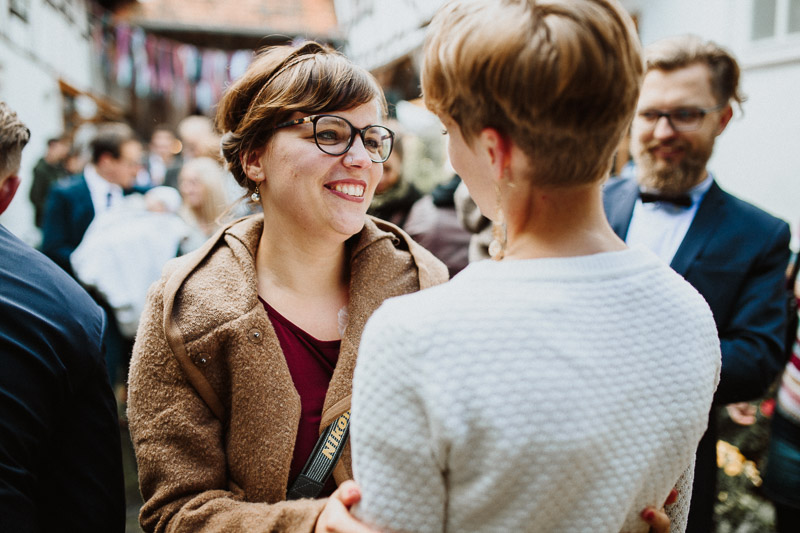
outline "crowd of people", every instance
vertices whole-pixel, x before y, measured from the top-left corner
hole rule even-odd
[[[777,532],[795,531],[800,523],[800,350],[788,330],[793,289],[786,286],[790,225],[725,191],[707,166],[715,143],[743,102],[738,61],[728,50],[697,36],[673,36],[642,49],[632,20],[617,0],[451,0],[432,18],[424,47],[421,80],[425,106],[443,123],[453,175],[424,195],[406,169],[403,126],[390,116],[382,88],[371,74],[335,50],[311,41],[263,49],[224,95],[213,119],[198,115],[152,129],[147,146],[123,123],[100,124],[86,150],[71,146],[68,136],[53,138],[34,170],[29,194],[42,235],[40,253],[0,228],[0,531],[124,531],[125,514],[117,403],[125,404],[143,502],[138,519],[144,531],[243,531],[371,532],[502,531],[713,532],[716,496],[718,419],[724,407],[734,416],[774,387],[779,390],[763,490],[775,503]],[[9,104],[0,102],[0,213],[20,187],[20,156],[31,134]],[[609,176],[621,142],[629,143],[632,159],[618,176]]]

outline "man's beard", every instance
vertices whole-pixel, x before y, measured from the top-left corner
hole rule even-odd
[[[655,156],[651,150],[661,143],[653,142],[648,145],[640,147],[635,161],[637,168],[637,178],[639,183],[643,188],[657,190],[666,194],[682,194],[698,184],[704,178],[706,165],[711,155],[713,147],[713,142],[706,145],[693,147],[689,145],[684,146],[685,152],[683,157],[678,164],[669,162]]]

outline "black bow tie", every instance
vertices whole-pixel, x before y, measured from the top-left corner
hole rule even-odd
[[[691,207],[693,203],[691,196],[688,194],[668,195],[655,192],[647,192],[643,191],[639,193],[642,203],[660,202],[664,202],[683,207]]]

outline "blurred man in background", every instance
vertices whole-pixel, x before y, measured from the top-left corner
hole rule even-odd
[[[33,170],[33,180],[29,196],[34,208],[36,226],[41,228],[43,222],[46,198],[52,185],[68,174],[63,164],[70,150],[70,144],[67,138],[60,137],[48,139],[47,150],[44,156],[38,161]]]

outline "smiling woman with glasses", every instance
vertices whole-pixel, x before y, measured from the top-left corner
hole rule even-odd
[[[242,78],[229,88],[219,105],[217,120],[228,170],[263,212],[228,224],[199,249],[167,265],[164,276],[151,291],[134,350],[129,383],[129,423],[139,466],[140,486],[145,502],[139,518],[145,531],[370,531],[349,514],[349,507],[361,497],[352,480],[348,427],[352,374],[365,321],[386,298],[423,289],[447,280],[447,268],[393,225],[365,215],[393,146],[394,132],[382,125],[386,104],[381,88],[370,74],[334,51],[311,41],[299,46],[270,48],[256,57]]]

